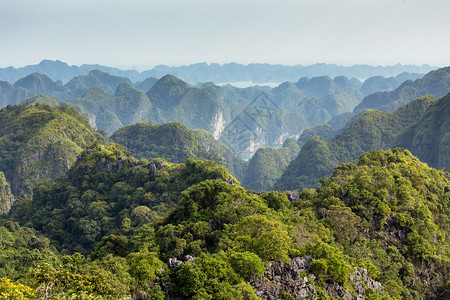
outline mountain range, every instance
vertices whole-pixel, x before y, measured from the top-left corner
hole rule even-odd
[[[203,129],[211,133],[215,139],[221,138],[221,141],[244,158],[249,159],[260,146],[280,147],[288,136],[296,139],[304,129],[326,122],[340,114],[351,111],[364,97],[358,87],[362,84],[342,76],[332,79],[326,76],[309,78],[303,77],[294,83],[286,82],[275,88],[261,87],[238,88],[230,86],[218,86],[210,82],[193,86],[171,75],[164,76],[160,79],[150,78],[133,84],[129,79],[94,70],[87,75],[73,77],[65,86],[60,82],[54,82],[46,75],[34,73],[17,81],[13,86],[4,81],[0,96],[4,105],[22,103],[32,104],[38,102],[54,105],[71,105],[84,114],[94,128],[105,130],[109,135],[121,127],[141,121],[148,121],[160,123],[178,121],[193,129]],[[414,74],[404,74],[402,76],[417,78]]]
[[[333,77],[341,75],[362,80],[375,76],[392,77],[404,72],[423,74],[437,68],[428,65],[416,66],[412,65],[376,66],[363,65],[343,66],[322,63],[306,66],[299,65],[293,66],[262,64],[254,64],[244,65],[236,63],[229,63],[225,65],[200,63],[187,66],[171,67],[163,65],[157,66],[150,70],[139,72],[135,70],[125,70],[94,64],[84,64],[80,66],[70,66],[66,63],[59,61],[44,60],[36,65],[30,65],[20,68],[9,67],[0,69],[0,79],[12,83],[33,73],[45,74],[54,80],[66,83],[74,77],[87,74],[96,69],[113,75],[127,78],[134,82],[143,81],[150,77],[160,78],[165,75],[170,74],[190,83],[207,82],[211,81],[217,83],[251,81],[256,83],[294,81],[301,77],[329,76]]]
[[[409,74],[391,78],[375,78],[362,82],[343,76],[302,77],[273,88],[220,86],[210,82],[192,85],[172,75],[138,81],[97,70],[67,79],[67,83],[55,82],[46,75],[34,73],[11,84],[2,81],[0,93],[4,105],[0,113],[0,298],[16,299],[329,299],[447,299],[450,295],[449,283],[450,187],[448,170],[450,162],[450,86],[447,67],[400,84]],[[245,162],[239,155],[251,158]]]
[[[237,178],[246,186],[259,190],[270,189],[272,185],[262,182],[266,180],[272,183],[280,178],[286,167],[293,160],[292,151],[285,152],[265,149],[265,154],[260,153],[250,162],[251,168],[247,171],[247,164],[235,157],[233,152],[249,160],[259,148],[268,146],[279,148],[287,138],[298,139],[297,143],[301,148],[313,135],[319,135],[328,140],[343,132],[345,126],[356,120],[366,112],[357,108],[376,95],[381,99],[383,95],[388,98],[382,103],[388,103],[399,90],[404,90],[405,86],[419,94],[427,92],[438,95],[450,87],[448,68],[443,68],[429,73],[422,78],[414,81],[407,81],[395,90],[390,92],[383,92],[364,97],[361,88],[384,80],[378,77],[367,81],[358,88],[353,81],[341,76],[332,79],[326,76],[307,78],[300,78],[296,83],[286,82],[275,88],[261,87],[239,88],[228,86],[218,86],[210,82],[193,86],[171,75],[167,75],[158,80],[150,78],[143,82],[132,84],[129,79],[111,75],[97,70],[91,71],[87,76],[78,76],[72,79],[65,85],[53,81],[45,75],[35,73],[19,80],[12,87],[16,95],[48,94],[29,98],[23,102],[28,104],[43,103],[55,106],[70,105],[84,114],[93,128],[104,130],[110,135],[123,126],[142,121],[149,121],[159,123],[178,121],[190,128],[197,128],[209,132],[211,136],[203,134],[204,145],[196,144],[205,151],[206,144],[215,149],[214,155],[219,155],[215,160],[228,167]],[[374,141],[357,150],[344,146],[349,155],[345,156],[335,153],[343,159],[324,159],[329,167],[315,169],[316,175],[311,177],[308,168],[302,171],[294,171],[291,167],[289,172],[304,172],[316,185],[319,178],[331,172],[333,167],[342,161],[354,161],[361,153],[373,149],[386,149],[386,145]],[[278,171],[269,176],[258,170],[267,170],[265,166],[275,166]],[[294,186],[283,180],[284,185],[277,188],[301,189],[310,185]],[[12,182],[11,175],[6,174],[13,187],[13,194],[17,194],[16,181]],[[174,159],[163,151],[156,154],[170,160]],[[2,94],[10,102],[11,93]],[[145,93],[137,89],[142,88],[151,88]],[[402,104],[411,100],[404,95]],[[284,175],[291,179],[300,175]],[[256,178],[267,178],[261,182],[257,182]],[[269,157],[279,157],[271,162]],[[355,113],[349,113],[356,106]],[[225,147],[216,142],[217,138]],[[309,165],[312,162],[307,154]],[[392,78],[384,81],[394,82]],[[276,151],[269,155],[267,151]],[[443,146],[443,153],[448,150]],[[355,136],[360,133],[350,133]],[[306,151],[310,145],[301,151]],[[287,156],[279,155],[284,152]],[[1,93],[8,89],[2,89]]]

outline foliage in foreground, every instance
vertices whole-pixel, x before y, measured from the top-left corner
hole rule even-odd
[[[3,256],[0,265],[2,285],[14,286],[11,290],[41,297],[45,296],[101,299],[134,298],[163,299],[167,293],[193,299],[257,299],[252,283],[262,275],[267,264],[272,261],[289,262],[292,257],[310,255],[313,259],[308,275],[319,297],[327,298],[327,285],[337,283],[350,293],[356,293],[349,277],[355,267],[366,268],[370,277],[381,282],[384,290],[380,293],[366,288],[367,299],[417,299],[421,297],[438,298],[445,295],[449,278],[449,232],[450,186],[447,173],[433,169],[422,163],[407,150],[395,149],[390,151],[368,152],[360,157],[358,164],[344,164],[338,167],[330,178],[324,178],[319,188],[302,192],[298,201],[290,203],[284,193],[276,192],[257,194],[246,190],[230,180],[229,174],[212,162],[188,161],[180,165],[167,165],[159,171],[160,180],[148,175],[132,177],[137,183],[139,178],[151,188],[155,184],[165,192],[172,191],[173,208],[164,218],[127,223],[125,214],[120,229],[108,231],[97,244],[91,243],[82,245],[85,256],[78,253],[67,255],[72,248],[58,252],[49,244],[49,240],[29,229],[10,222],[1,227]],[[106,167],[101,172],[93,168],[99,161],[108,162],[107,157],[124,155],[116,145],[105,149],[93,147],[84,154],[85,158],[69,172],[68,177],[47,186],[44,192],[31,202],[36,219],[52,220],[39,206],[50,208],[49,212],[55,216],[66,209],[52,206],[72,198],[61,198],[68,190],[61,183],[71,179],[74,188],[86,191],[101,183],[104,190],[97,189],[97,198],[114,189],[113,179],[151,164],[129,158],[129,166],[125,162],[120,169],[113,161],[109,172]],[[127,211],[131,212],[143,205],[130,199]],[[104,197],[102,201],[121,207],[116,197]],[[47,226],[37,229],[50,237],[51,242],[60,247],[60,242],[44,230]],[[107,210],[97,210],[97,217],[111,218]],[[130,180],[128,189],[136,191],[140,188]],[[157,200],[165,194],[149,189]],[[137,209],[136,215],[145,215],[146,209]],[[283,291],[282,296],[287,299],[291,296]],[[177,268],[173,262],[184,261]]]

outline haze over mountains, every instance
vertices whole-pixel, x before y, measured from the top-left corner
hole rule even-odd
[[[263,87],[237,88],[229,86],[217,86],[211,82],[192,86],[170,74],[158,79],[152,77],[133,83],[128,78],[116,76],[94,69],[86,75],[77,75],[64,85],[61,81],[54,81],[44,74],[34,73],[18,80],[12,85],[6,82],[1,82],[0,99],[3,105],[20,103],[27,98],[26,103],[42,102],[53,105],[68,104],[78,109],[87,117],[94,128],[102,129],[111,134],[120,127],[142,121],[150,121],[160,123],[178,121],[193,129],[197,128],[209,131],[215,138],[219,138],[241,156],[248,159],[260,147],[265,146],[280,147],[287,137],[297,138],[304,129],[326,122],[340,114],[351,111],[361,100],[366,92],[373,90],[388,91],[395,88],[403,79],[416,79],[422,75],[414,73],[404,73],[391,78],[374,77],[362,82],[342,76],[332,78],[325,76],[308,78],[303,76],[296,82],[286,82],[275,88]],[[271,111],[262,111],[257,98],[263,92],[272,106]],[[48,61],[41,64],[48,67],[54,64]],[[33,98],[29,97],[42,94],[48,96]],[[239,132],[239,137],[234,132]]]
[[[437,68],[428,65],[416,66],[412,65],[376,66],[363,65],[345,66],[324,63],[305,66],[300,65],[292,66],[261,64],[254,64],[244,65],[236,63],[229,63],[225,65],[200,63],[187,66],[171,67],[163,65],[157,66],[150,70],[139,72],[135,70],[124,70],[95,64],[93,65],[70,66],[66,63],[59,61],[43,60],[39,64],[16,68],[12,67],[0,68],[0,79],[12,83],[33,73],[45,74],[55,81],[59,80],[66,83],[76,76],[86,75],[91,71],[96,69],[116,76],[125,77],[134,82],[144,80],[149,77],[160,78],[168,73],[192,84],[211,81],[217,83],[248,81],[255,82],[274,82],[295,81],[302,77],[328,76],[332,77],[339,76],[345,76],[362,80],[375,76],[392,77],[404,72],[423,74]]]

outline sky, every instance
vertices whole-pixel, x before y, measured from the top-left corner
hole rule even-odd
[[[186,65],[201,62],[222,64],[232,62],[245,64],[262,63],[293,65],[308,65],[316,63],[332,63],[342,65],[364,64],[375,65],[411,64],[418,65],[427,64],[440,67],[450,65],[450,0],[217,0],[34,0],[0,0],[0,67],[12,66],[17,67],[39,63],[42,59],[60,60],[72,65],[99,64],[127,69],[145,70],[161,64],[173,66]]]

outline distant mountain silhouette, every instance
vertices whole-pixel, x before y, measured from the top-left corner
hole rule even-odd
[[[292,66],[264,64],[251,64],[245,65],[236,63],[216,64],[199,63],[186,66],[169,67],[164,65],[160,65],[150,70],[139,72],[135,70],[123,70],[96,64],[92,65],[86,64],[79,66],[69,66],[66,62],[48,60],[44,60],[36,65],[30,65],[17,69],[12,67],[0,68],[0,79],[12,83],[33,73],[44,73],[55,81],[60,80],[64,83],[79,75],[86,75],[91,71],[96,69],[120,77],[125,77],[133,82],[142,81],[150,77],[160,78],[168,73],[192,84],[211,81],[216,83],[245,81],[260,82],[274,82],[295,81],[302,77],[311,77],[324,76],[335,77],[341,75],[362,80],[374,76],[392,77],[404,72],[415,73],[426,73],[437,68],[427,65],[418,66],[412,65],[377,66],[363,65],[343,66],[322,63],[306,66],[298,65]]]

